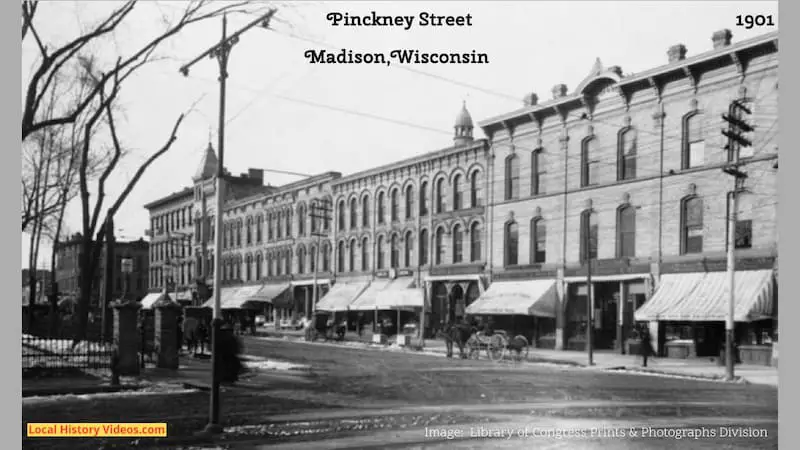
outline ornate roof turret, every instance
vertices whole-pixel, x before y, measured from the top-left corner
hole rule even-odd
[[[474,125],[471,116],[466,107],[466,102],[464,101],[462,105],[462,109],[457,116],[454,127],[454,142],[456,146],[466,145],[473,141],[473,131]]]
[[[205,151],[202,159],[193,179],[195,182],[211,178],[216,174],[218,160],[215,152],[210,142],[209,143]]]

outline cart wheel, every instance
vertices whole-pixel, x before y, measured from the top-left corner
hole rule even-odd
[[[466,344],[468,349],[468,359],[479,359],[480,347],[480,343],[476,337],[472,336],[468,340]]]
[[[518,354],[516,354],[517,361],[524,361],[528,359],[530,344],[526,337],[522,335],[518,335],[513,339],[522,345],[522,346]]]
[[[494,361],[498,361],[503,359],[504,354],[506,346],[505,340],[499,335],[493,335],[487,344],[487,353],[490,360]]]

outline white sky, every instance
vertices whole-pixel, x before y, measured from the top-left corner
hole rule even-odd
[[[688,57],[711,49],[711,33],[724,28],[732,29],[734,42],[773,30],[736,27],[737,14],[772,14],[778,24],[778,2],[677,1],[557,2],[403,2],[295,2],[279,10],[270,32],[257,27],[244,35],[233,51],[229,70],[225,164],[232,173],[244,172],[250,167],[315,174],[333,169],[344,175],[450,146],[453,122],[464,99],[475,122],[518,108],[525,93],[536,92],[541,102],[549,99],[552,85],[564,82],[571,91],[589,72],[597,56],[606,66],[619,65],[626,74],[666,64],[668,47],[681,42],[688,47]],[[178,67],[201,53],[219,38],[220,22],[216,20],[196,26],[169,41],[160,52],[172,58],[150,65],[124,86],[122,93],[125,119],[118,127],[124,144],[134,149],[107,187],[109,205],[145,158],[163,144],[179,114],[202,98],[182,125],[176,143],[143,176],[117,215],[118,239],[137,239],[148,226],[148,214],[142,205],[189,185],[212,130],[215,149],[218,109],[217,62],[205,59],[193,68],[188,79],[178,74]],[[411,68],[457,82],[447,82],[392,65],[312,65],[302,56],[306,50],[327,48],[290,35],[356,51],[387,53],[395,49],[452,52],[486,52],[491,63],[484,65],[419,65]],[[332,27],[324,18],[330,12],[368,14],[374,10],[380,15],[417,15],[422,12],[456,15],[472,14],[473,27],[459,28]],[[44,36],[68,39],[80,23],[88,24],[119,2],[48,2],[40,4],[39,28]],[[114,45],[126,51],[160,28],[160,13],[175,14],[184,2],[142,2],[117,35]],[[308,102],[418,125],[421,129],[301,103]],[[80,207],[77,199],[68,211],[67,226],[72,233],[80,230]],[[22,73],[25,84],[36,50],[23,47]],[[266,182],[278,185],[296,181],[297,177],[265,173]],[[228,30],[237,30],[252,19],[245,17],[230,17]],[[28,239],[22,235],[22,267],[28,264]],[[49,260],[49,248],[41,258]]]

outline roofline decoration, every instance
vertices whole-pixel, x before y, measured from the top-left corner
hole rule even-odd
[[[743,51],[768,45],[772,45],[778,51],[779,32],[774,31],[724,47],[707,51],[691,57],[628,76],[619,78],[616,82],[616,88],[620,90],[622,95],[629,95],[629,89],[635,86],[642,85],[656,89],[656,93],[660,97],[662,85],[658,82],[663,76],[677,72],[684,76],[694,77],[694,67],[719,59],[730,59],[734,65],[742,59]],[[493,135],[495,131],[501,129],[508,124],[527,122],[532,116],[541,117],[546,110],[552,110],[556,112],[576,103],[580,104],[586,88],[593,83],[601,79],[615,78],[605,70],[597,71],[596,66],[590,74],[572,94],[554,99],[537,105],[522,108],[481,121],[478,124],[487,136]]]
[[[193,187],[186,187],[181,190],[155,200],[148,203],[144,205],[145,209],[151,210],[157,207],[175,200],[185,197],[191,197],[193,194]]]
[[[419,163],[427,160],[445,156],[456,153],[472,151],[478,148],[482,147],[487,150],[489,142],[487,139],[475,139],[474,141],[464,146],[450,146],[443,149],[433,151],[380,166],[351,174],[336,180],[332,185],[336,186],[357,180],[363,178],[373,176],[389,170]]]

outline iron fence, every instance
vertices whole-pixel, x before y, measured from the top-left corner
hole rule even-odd
[[[75,342],[71,339],[63,339],[30,335],[22,335],[22,365],[23,373],[30,370],[58,370],[71,369],[111,371],[111,358],[114,352],[114,347],[112,343],[106,340],[91,340]]]

